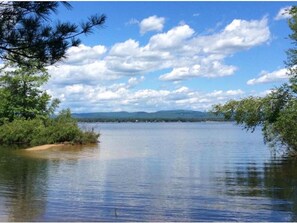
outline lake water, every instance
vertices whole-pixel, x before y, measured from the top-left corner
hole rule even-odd
[[[0,221],[297,221],[297,160],[274,157],[263,143],[261,132],[257,130],[252,134],[231,123],[204,122],[206,123],[102,123],[82,124],[82,128],[93,128],[101,133],[99,146],[90,146],[70,148],[56,148],[44,151],[24,151],[0,148]]]

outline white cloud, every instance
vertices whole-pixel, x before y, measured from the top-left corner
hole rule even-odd
[[[144,76],[139,77],[141,78],[131,77],[128,81],[128,86],[131,87],[135,86],[141,82],[144,81],[145,77],[144,79]]]
[[[204,63],[202,60],[201,64],[204,66],[197,64],[190,67],[186,67],[174,68],[171,72],[164,74],[159,77],[160,80],[167,81],[179,81],[191,78],[198,77],[208,77],[210,78],[227,76],[231,75],[235,72],[236,68],[237,67],[222,64],[218,61],[211,61],[208,63]]]
[[[247,81],[248,86],[249,85],[252,85],[266,83],[276,82],[288,79],[288,70],[284,68],[268,73],[270,72],[262,71],[258,78],[254,78]]]
[[[258,93],[257,95],[260,97],[264,97],[273,92],[275,90],[273,89],[268,89],[270,90],[266,90]]]
[[[86,46],[82,44],[77,47],[70,47],[67,51],[66,55],[67,59],[67,63],[74,64],[88,64],[100,59],[103,54],[106,53],[107,49],[106,47],[101,45],[97,45],[93,47]]]
[[[275,17],[274,19],[277,20],[287,19],[291,17],[290,13],[289,15],[289,11],[291,8],[291,6],[286,6],[288,7],[281,8],[278,13]]]
[[[67,92],[72,94],[73,93],[82,93],[83,89],[84,91],[84,86],[81,84],[72,84],[74,85],[69,85],[65,87],[65,89]]]
[[[161,75],[159,79],[162,80],[175,80],[175,81],[184,79],[186,77],[190,77],[195,75],[190,73],[190,69],[187,67],[181,67],[179,68],[175,68],[169,73],[167,73],[163,75]]]
[[[212,92],[207,94],[208,96],[213,97],[218,97],[216,98],[220,97],[233,96],[245,94],[243,93],[245,92],[240,89],[236,89],[238,90],[227,90],[229,91],[216,90]]]
[[[120,73],[124,76],[128,76],[142,74],[165,67],[170,66],[167,62],[170,56],[170,52],[160,52],[152,50],[145,46],[140,46],[138,42],[134,40],[130,39],[124,42],[115,44],[111,49],[108,56],[105,58],[107,69],[113,72]]]
[[[242,96],[245,94],[241,89],[225,91],[201,92],[190,89],[186,86],[181,86],[171,89],[162,90],[150,88],[140,89],[146,84],[138,85],[143,81],[148,80],[147,76],[152,72],[157,72],[153,75],[158,74],[165,70],[170,71],[159,76],[159,80],[176,82],[199,77],[215,78],[233,75],[237,69],[234,65],[225,63],[225,59],[238,52],[266,43],[271,36],[267,25],[267,18],[257,20],[234,20],[219,32],[207,35],[198,35],[193,28],[186,24],[181,24],[165,32],[152,35],[147,43],[141,44],[138,40],[131,39],[116,43],[109,47],[100,45],[91,47],[82,45],[77,48],[70,48],[67,53],[68,57],[63,63],[48,67],[51,78],[46,87],[53,96],[63,100],[61,108],[71,107],[75,112],[88,111],[143,110],[151,111],[163,109],[192,109],[201,110],[210,108],[212,104],[223,102],[228,99]],[[169,83],[162,83],[168,87]]]
[[[264,43],[268,41],[270,37],[270,32],[267,24],[268,20],[265,16],[262,20],[253,20],[249,21],[236,19],[234,20],[228,25],[225,28],[222,32],[208,36],[201,37],[196,39],[196,44],[202,47],[204,53],[216,53],[226,55],[230,55],[236,52],[249,49],[256,46]]]
[[[155,15],[144,19],[139,23],[140,29],[140,33],[143,34],[144,34],[150,31],[162,31],[164,26],[165,20],[165,18],[163,17],[158,17]]]
[[[150,38],[149,44],[148,45],[149,49],[154,50],[170,50],[174,48],[179,48],[195,33],[194,30],[187,25],[181,25],[176,27],[175,27],[168,31],[168,32],[160,34],[157,34]]]
[[[190,89],[188,87],[182,86],[184,87],[181,87],[174,91],[177,93],[188,93]]]
[[[62,84],[71,83],[80,83],[84,81],[96,84],[96,81],[117,79],[127,75],[131,77],[145,74],[170,68],[171,72],[160,76],[160,80],[173,81],[180,81],[191,78],[200,77],[221,77],[231,75],[238,69],[234,66],[225,64],[224,59],[239,51],[245,50],[268,41],[270,37],[270,33],[267,24],[267,18],[262,19],[249,21],[241,20],[234,20],[220,32],[215,34],[198,36],[188,24],[179,25],[163,33],[157,34],[151,37],[146,45],[141,45],[138,41],[131,39],[122,42],[116,43],[108,49],[106,46],[99,45],[91,47],[83,45],[70,48],[67,53],[68,58],[57,66],[51,66],[49,70],[53,77],[53,82]]]
[[[132,39],[128,39],[127,41],[120,43],[116,43],[110,50],[109,55],[112,56],[133,56],[138,54],[139,52],[139,42],[136,41]]]
[[[236,89],[238,90],[230,90],[226,91],[226,95],[228,96],[232,96],[241,95],[245,93],[240,89]]]
[[[164,90],[145,89],[141,90],[140,90],[134,93],[133,98],[141,99],[146,98],[151,98],[149,99],[156,98],[161,99],[161,98],[169,95],[170,93],[170,91]]]
[[[105,80],[113,80],[118,78],[117,74],[111,72],[107,70],[105,61],[95,61],[89,64],[78,65],[78,64],[73,65],[71,64],[60,64],[53,66],[48,66],[48,71],[51,76],[50,81],[49,79],[49,84],[61,84],[59,85],[76,84],[84,83],[91,84],[95,84],[100,81]]]
[[[164,109],[182,109],[205,110],[210,109],[213,104],[222,103],[232,98],[233,99],[244,95],[243,91],[239,89],[226,91],[218,90],[209,93],[207,92],[200,92],[196,90],[193,90],[185,86],[170,90],[152,89],[135,89],[128,86],[131,84],[131,78],[126,82],[110,85],[103,85],[99,84],[95,86],[83,84],[76,84],[64,86],[61,85],[55,86],[48,92],[55,97],[63,98],[63,102],[60,109],[71,107],[73,112],[81,112],[86,111],[90,112],[103,111],[116,111],[120,110],[133,111],[138,111],[142,110],[149,111],[154,111]]]

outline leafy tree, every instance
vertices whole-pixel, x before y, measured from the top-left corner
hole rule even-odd
[[[41,67],[42,66],[53,64],[65,57],[66,50],[71,46],[77,46],[80,42],[79,35],[91,33],[94,27],[101,27],[105,23],[106,17],[104,14],[91,16],[87,21],[82,23],[79,25],[68,22],[62,22],[58,21],[55,26],[50,19],[50,15],[56,12],[60,3],[55,1],[51,2],[19,1],[1,1],[0,6],[0,59],[13,62],[17,64],[23,64],[32,59],[39,61]],[[67,2],[63,2],[64,6],[71,10],[71,5]]]
[[[105,23],[106,15],[96,15],[92,16],[80,26],[67,22],[62,23],[59,20],[55,26],[48,16],[57,11],[60,2],[40,2],[28,1],[24,2],[16,1],[1,1],[0,6],[0,59],[4,60],[5,64],[4,68],[0,69],[0,94],[1,98],[0,105],[0,124],[6,120],[11,122],[16,118],[32,119],[36,117],[40,117],[45,118],[52,114],[59,102],[56,98],[50,105],[51,96],[39,88],[48,81],[49,77],[45,67],[58,61],[65,57],[66,50],[71,46],[77,46],[80,42],[79,35],[91,33],[94,27],[100,27]],[[67,2],[63,2],[64,6],[70,9],[71,5]]]
[[[289,83],[284,84],[278,88],[272,89],[271,93],[264,97],[250,97],[240,100],[232,100],[222,105],[222,104],[215,105],[212,110],[217,114],[223,114],[227,120],[234,119],[238,124],[242,124],[246,129],[254,131],[257,126],[261,126],[265,142],[274,147],[275,148],[285,148],[288,153],[297,153],[297,75],[297,47],[296,49],[297,41],[297,7],[295,6],[290,9],[291,18],[287,21],[292,32],[293,33],[289,36],[292,41],[294,47],[293,47],[287,51],[287,58],[286,65],[289,71]]]
[[[98,135],[92,131],[82,132],[76,122],[71,116],[70,110],[62,111],[58,117],[54,119],[50,118],[60,101],[56,99],[51,101],[51,96],[45,91],[40,88],[48,81],[49,77],[45,66],[53,64],[61,60],[65,57],[66,51],[70,46],[77,46],[80,42],[79,35],[92,33],[93,28],[102,26],[105,23],[106,15],[96,15],[92,16],[80,26],[69,22],[57,22],[55,26],[50,19],[50,15],[56,12],[60,2],[40,2],[28,1],[24,2],[16,1],[2,1],[0,4],[0,59],[5,62],[5,66],[0,69],[0,143],[5,144],[20,144],[39,145],[45,143],[55,143],[68,141],[74,143],[92,143],[97,142]],[[64,6],[70,9],[71,5],[67,2],[63,2]]]
[[[1,97],[0,108],[0,124],[6,121],[12,121],[16,118],[32,119],[37,117],[45,119],[53,114],[54,110],[57,106],[59,104],[59,100],[55,99],[51,102],[51,96],[47,92],[40,89],[41,86],[48,81],[49,76],[45,68],[37,68],[34,63],[31,62],[30,66],[26,65],[19,65],[19,67],[13,67],[12,63],[9,71],[4,71],[0,78],[0,93]]]

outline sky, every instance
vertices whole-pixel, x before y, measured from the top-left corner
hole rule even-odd
[[[67,59],[48,67],[51,78],[43,88],[55,98],[59,98],[61,102],[59,109],[69,108],[74,112],[146,111],[151,112],[163,110],[183,109],[187,110],[208,111],[214,104],[223,103],[231,99],[239,99],[249,96],[265,96],[273,88],[279,86],[288,80],[284,63],[286,56],[285,51],[291,47],[291,43],[288,37],[290,30],[287,24],[288,15],[285,10],[291,6],[293,2],[109,2],[76,2],[71,2],[73,9],[69,10],[62,5],[53,17],[54,22],[58,20],[80,23],[91,15],[104,13],[107,17],[105,25],[86,36],[81,36],[82,44],[78,47],[73,47],[67,50]]]

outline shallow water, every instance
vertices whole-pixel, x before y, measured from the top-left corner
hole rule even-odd
[[[99,146],[64,147],[41,151],[24,151],[0,148],[0,221],[297,221],[297,163],[294,159],[275,158],[263,143],[261,132],[257,130],[252,134],[231,123],[221,123],[207,122],[205,123],[102,123],[82,124],[82,128],[93,128],[101,133]]]

